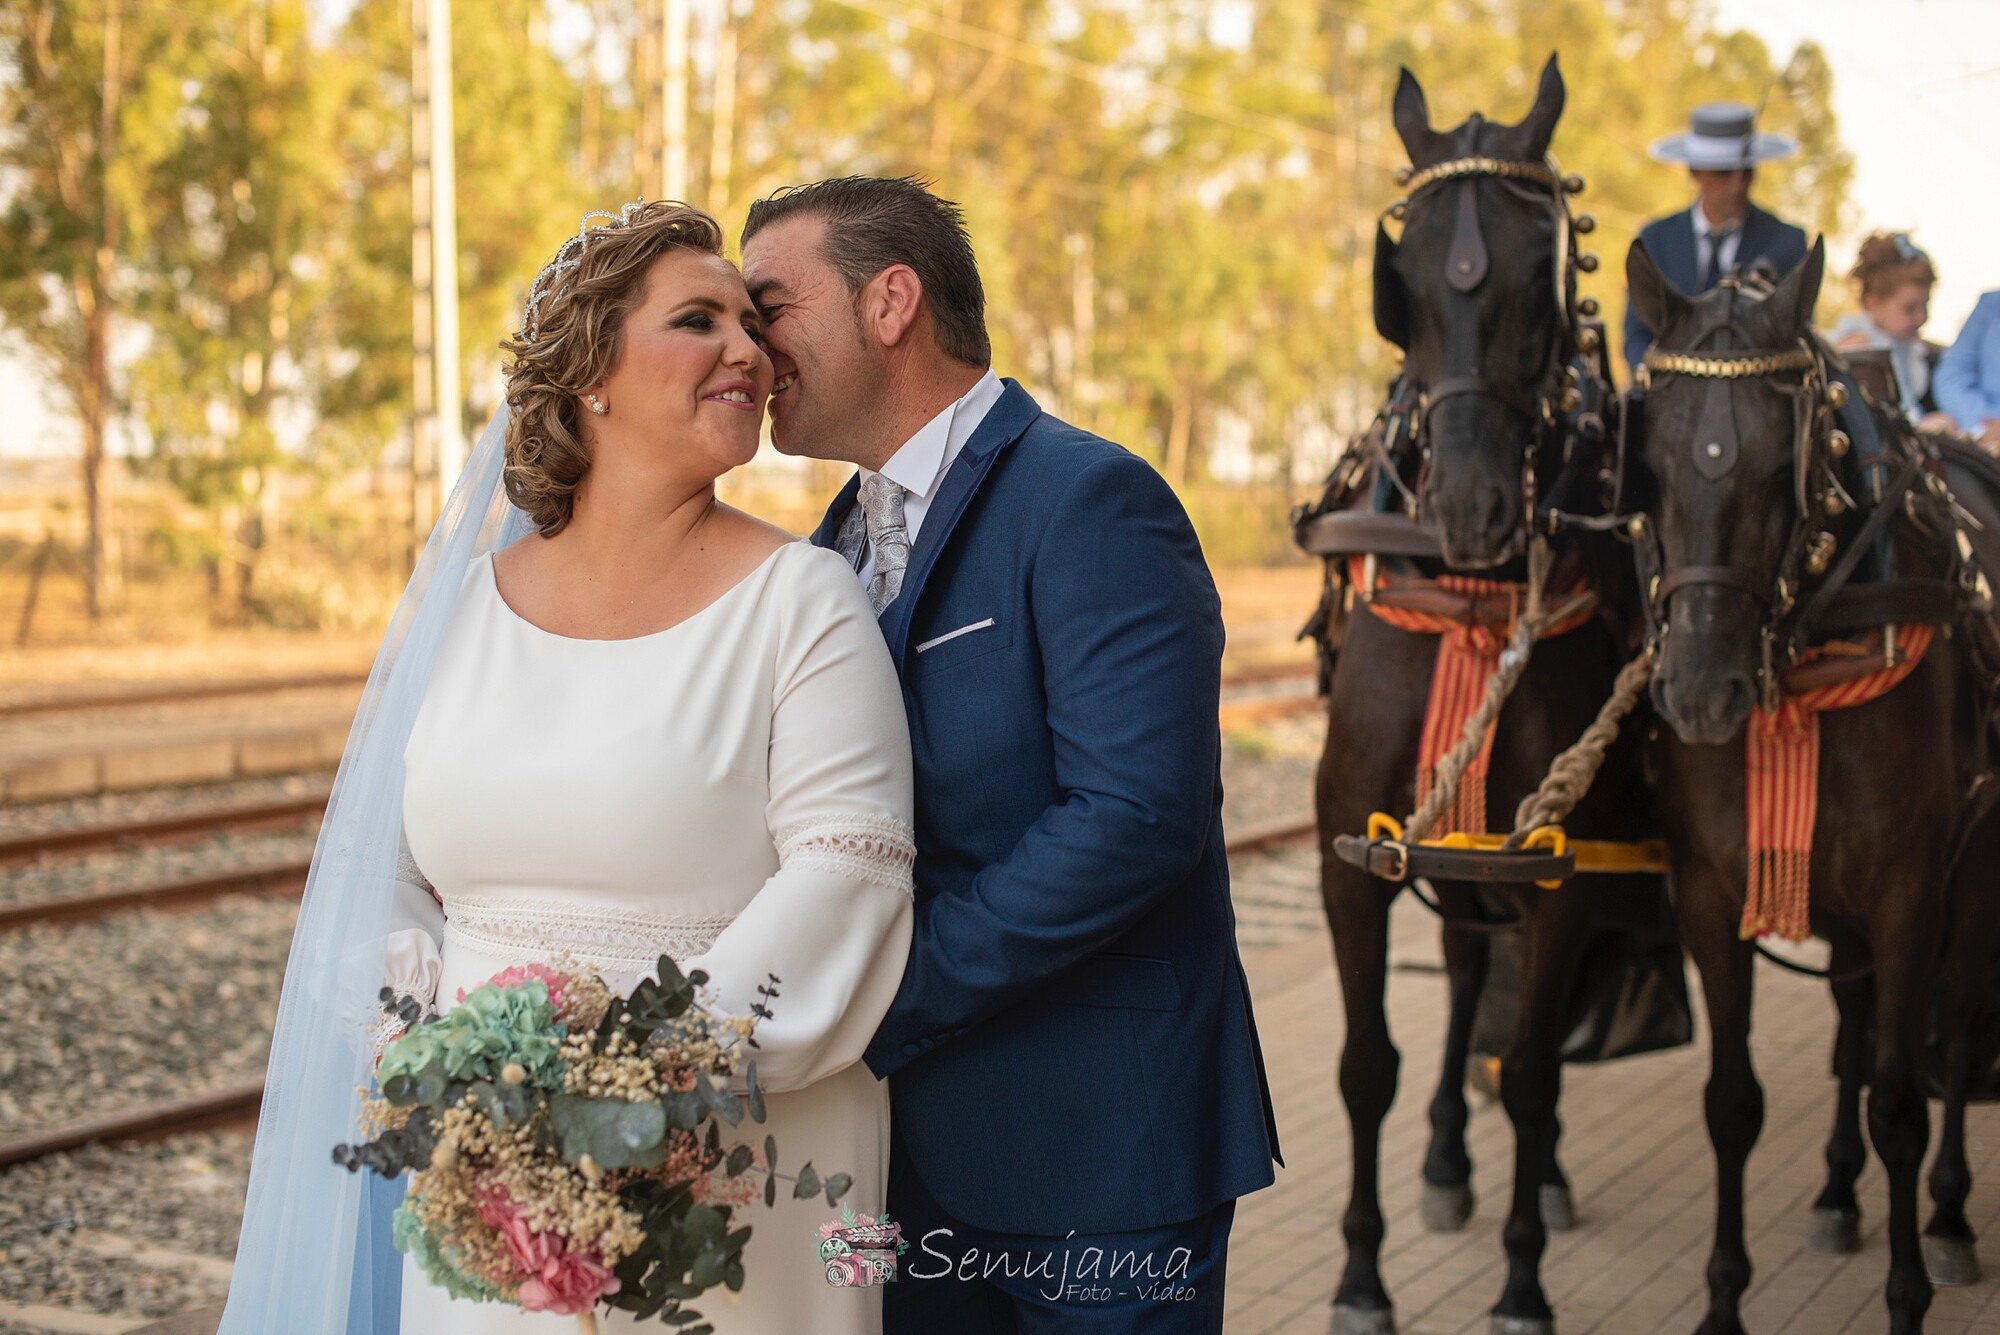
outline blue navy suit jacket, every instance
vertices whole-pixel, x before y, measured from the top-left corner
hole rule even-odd
[[[1939,408],[1953,417],[1962,430],[1977,437],[1987,420],[2000,419],[2000,291],[1983,293],[1954,343],[1941,357],[1932,377],[1932,390]]]
[[[1223,632],[1218,597],[1187,514],[1154,468],[1120,447],[1048,416],[1011,381],[946,474],[922,524],[899,595],[880,620],[903,686],[916,763],[916,927],[905,977],[864,1059],[891,1087],[895,1133],[934,1199],[968,1225],[1041,1236],[1128,1231],[1183,1221],[1272,1182],[1277,1135],[1244,972],[1237,954],[1224,844],[1217,713]],[[851,480],[811,539],[831,547],[858,489]]]
[[[1780,278],[1806,258],[1809,248],[1805,232],[1750,203],[1734,260],[1736,270],[1745,272],[1760,259],[1769,262]],[[1648,223],[1639,235],[1658,270],[1685,295],[1696,296],[1698,249],[1690,210],[1685,210]],[[1632,308],[1628,295],[1625,323],[1624,355],[1629,369],[1635,370],[1655,335]]]

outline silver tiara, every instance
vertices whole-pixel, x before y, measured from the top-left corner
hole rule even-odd
[[[557,284],[564,276],[580,266],[588,239],[593,232],[608,227],[625,227],[647,202],[641,197],[625,205],[615,214],[605,210],[594,210],[583,215],[578,232],[564,243],[552,261],[542,269],[531,287],[525,309],[523,327],[516,335],[516,342],[532,344],[539,333],[538,315],[541,304],[555,293]],[[591,224],[598,219],[606,220],[596,228]]]

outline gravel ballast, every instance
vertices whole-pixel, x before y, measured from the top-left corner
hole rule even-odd
[[[0,1013],[10,1017],[14,1038],[0,1049],[0,1136],[10,1137],[189,1096],[261,1076],[297,907],[295,899],[235,896],[186,914],[129,913],[98,921],[0,933]]]
[[[95,1146],[17,1166],[0,1178],[0,1303],[140,1318],[166,1316],[192,1306],[219,1301],[227,1291],[227,1264],[234,1255],[248,1173],[251,1137],[246,1133],[193,1133],[148,1144],[107,1148]],[[46,1327],[0,1320],[0,1331],[41,1330]]]
[[[127,792],[108,792],[45,802],[0,805],[0,839],[177,816],[218,807],[251,805],[305,796],[330,786],[333,776],[329,770],[306,773]]]
[[[188,844],[145,844],[132,849],[104,851],[77,857],[49,857],[0,871],[0,904],[31,903],[191,877],[218,874],[241,868],[310,859],[316,836],[316,820],[292,830],[273,832],[220,832]]]

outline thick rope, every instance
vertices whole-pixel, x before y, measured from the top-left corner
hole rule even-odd
[[[1533,539],[1528,552],[1527,605],[1516,619],[1507,647],[1503,649],[1480,704],[1466,720],[1459,742],[1440,760],[1432,787],[1422,803],[1403,823],[1403,840],[1413,844],[1421,841],[1440,815],[1454,803],[1461,778],[1481,749],[1489,727],[1493,724],[1528,664],[1534,646],[1545,630],[1570,609],[1560,603],[1545,604],[1543,593],[1553,561],[1546,541],[1538,536]]]
[[[1517,808],[1514,830],[1504,847],[1517,850],[1530,832],[1542,826],[1560,824],[1587,793],[1624,721],[1651,680],[1655,657],[1650,646],[1622,668],[1610,696],[1579,740],[1555,759],[1539,788],[1524,799]]]

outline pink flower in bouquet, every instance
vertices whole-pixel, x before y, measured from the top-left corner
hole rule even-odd
[[[566,976],[539,964],[530,963],[510,967],[491,977],[487,983],[502,989],[519,986],[530,981],[541,981],[546,987],[550,1003],[559,1014],[563,1012],[566,989],[570,981]],[[466,1000],[467,990],[462,988],[458,990],[457,1001],[462,1004]]]
[[[500,1191],[483,1195],[478,1208],[481,1219],[501,1234],[511,1258],[522,1274],[517,1297],[524,1310],[574,1315],[593,1308],[601,1297],[619,1292],[622,1284],[610,1270],[588,1255],[570,1251],[559,1236],[533,1231],[517,1205]]]

